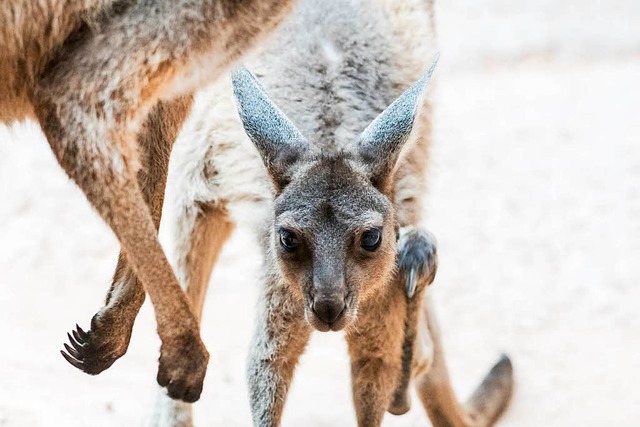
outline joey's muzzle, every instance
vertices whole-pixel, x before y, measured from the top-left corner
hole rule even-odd
[[[328,272],[326,267],[315,273],[313,287],[307,307],[310,309],[307,313],[307,319],[313,327],[320,331],[339,330],[345,327],[347,322],[345,318],[348,311],[346,296],[347,294],[344,277],[340,274],[321,274]]]
[[[336,237],[339,233],[329,227],[316,238],[322,243],[315,245],[315,250],[313,264],[313,278],[307,289],[306,309],[305,316],[310,325],[320,331],[339,331],[352,322],[354,316],[351,307],[351,299],[346,297],[349,295],[347,279],[345,274],[346,268],[345,264],[346,250],[341,238]]]
[[[314,298],[312,306],[313,313],[322,321],[327,324],[330,325],[334,323],[344,314],[345,304],[344,298],[341,296]]]

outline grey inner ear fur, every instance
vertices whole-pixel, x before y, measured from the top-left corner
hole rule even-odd
[[[297,160],[309,146],[307,141],[295,126],[277,106],[272,102],[267,93],[254,75],[245,67],[241,67],[232,74],[232,82],[234,95],[241,120],[246,133],[257,148],[269,172],[276,181],[283,179],[286,174],[287,167]]]
[[[381,179],[392,170],[398,157],[403,145],[408,139],[413,127],[414,122],[420,106],[423,104],[427,86],[437,64],[439,55],[437,54],[430,67],[420,80],[415,83],[387,108],[363,131],[357,142],[357,152],[360,158],[370,168],[372,180],[377,181]]]

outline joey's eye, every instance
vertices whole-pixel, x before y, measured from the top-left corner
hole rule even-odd
[[[376,228],[372,228],[362,233],[360,244],[362,248],[368,251],[373,251],[377,250],[380,245],[381,241],[381,233],[380,229]]]
[[[280,229],[279,232],[281,246],[288,252],[292,252],[296,250],[299,245],[299,240],[296,234],[288,230],[284,229]]]

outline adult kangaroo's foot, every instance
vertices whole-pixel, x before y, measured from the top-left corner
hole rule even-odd
[[[94,316],[91,321],[91,328],[85,332],[79,325],[67,335],[70,344],[64,344],[65,351],[61,351],[62,356],[73,366],[90,375],[96,375],[109,368],[112,364],[126,353],[131,337],[132,330],[136,315],[135,313],[128,316],[113,317],[114,311],[103,309]]]
[[[170,397],[190,403],[197,401],[201,394],[209,358],[209,354],[200,339],[198,332],[179,335],[171,339],[164,340],[161,347],[157,380],[159,385],[166,388]]]
[[[70,345],[64,344],[65,351],[61,352],[64,358],[71,364],[87,374],[96,375],[107,369],[127,351],[136,317],[145,299],[144,289],[130,268],[126,268],[125,259],[121,254],[112,287],[107,299],[107,304],[91,318],[90,329],[85,332],[78,324],[74,330],[67,334]]]

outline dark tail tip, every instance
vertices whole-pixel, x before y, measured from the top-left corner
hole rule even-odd
[[[510,380],[513,381],[513,366],[512,362],[510,358],[507,353],[502,353],[498,361],[492,368],[488,375],[489,376],[494,374],[500,377],[507,375]]]
[[[467,407],[471,415],[478,423],[478,425],[491,425],[500,416],[507,406],[510,400],[513,390],[514,383],[513,372],[513,365],[508,355],[503,353],[498,361],[491,369],[469,399],[467,403]]]

